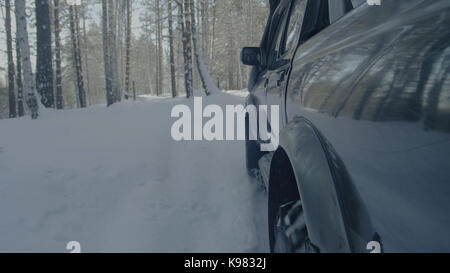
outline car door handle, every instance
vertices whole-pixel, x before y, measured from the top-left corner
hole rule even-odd
[[[280,80],[275,80],[277,81],[272,81],[268,83],[267,87],[268,89],[277,88],[281,86],[281,82],[283,81]]]
[[[278,80],[274,81],[269,81],[266,86],[269,89],[281,87],[282,83],[283,82],[285,78],[286,72],[282,72]]]

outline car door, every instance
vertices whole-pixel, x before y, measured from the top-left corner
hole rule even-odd
[[[280,113],[285,113],[284,104],[284,92],[286,85],[288,76],[291,66],[291,61],[295,51],[297,44],[299,40],[303,22],[304,15],[307,7],[308,0],[293,0],[288,3],[283,13],[283,20],[281,20],[277,32],[274,36],[273,44],[269,56],[269,67],[265,85],[266,95],[266,103],[271,110],[271,106],[278,106],[280,110],[279,121],[280,126],[284,125],[286,120],[284,115]]]
[[[279,3],[275,0],[270,0],[270,12],[267,23],[262,40],[260,45],[261,55],[262,60],[260,65],[253,67],[250,76],[248,90],[249,88],[250,94],[249,99],[247,103],[257,106],[266,104],[266,83],[269,73],[267,64],[268,62],[268,57],[271,45],[271,40],[273,35],[273,31],[277,29],[280,17],[279,14]]]
[[[349,218],[348,232],[364,239],[360,230],[364,230],[355,216],[362,215],[359,205],[355,206],[354,200],[361,199],[367,208],[369,218],[382,241],[383,250],[389,252],[431,252],[448,251],[450,247],[450,237],[441,234],[448,234],[449,213],[448,190],[442,185],[447,185],[450,170],[448,158],[449,142],[426,142],[424,136],[429,140],[438,138],[445,139],[445,129],[430,129],[425,114],[411,118],[418,111],[422,113],[429,105],[425,102],[427,97],[422,94],[424,101],[414,95],[421,87],[420,82],[427,82],[420,70],[425,63],[431,68],[433,61],[444,60],[446,54],[445,41],[449,40],[447,23],[436,19],[448,20],[448,1],[394,1],[385,1],[378,7],[365,4],[337,20],[327,29],[320,33],[312,26],[312,33],[318,34],[299,47],[294,60],[287,93],[287,112],[290,122],[300,117],[312,124],[324,140],[326,150],[331,150],[341,162],[331,167],[349,172],[345,179],[344,172],[336,171],[336,185],[341,184],[340,194],[343,208]],[[440,110],[430,110],[436,113],[449,108],[440,100],[444,99],[445,85],[432,87],[439,82],[436,78],[446,79],[441,64],[435,64],[437,76],[433,76],[431,70],[427,76],[431,77],[429,89],[441,92],[441,98],[435,98],[435,105],[440,104]],[[426,50],[432,48],[434,60],[423,61]],[[328,21],[333,22],[338,16],[330,14]],[[354,188],[353,192],[343,189]]]
[[[251,82],[253,77],[255,77],[254,83],[251,84],[251,90],[250,101],[248,102],[256,106],[267,105],[267,91],[270,75],[274,73],[269,68],[272,61],[274,51],[278,40],[282,36],[286,21],[287,14],[290,6],[290,0],[281,0],[277,7],[270,16],[266,32],[264,35],[263,41],[261,45],[261,50],[262,58],[264,58],[264,67],[255,67],[251,74],[257,74],[257,76],[251,75]],[[270,131],[270,126],[268,123],[268,128]],[[260,139],[259,139],[259,141],[266,142]]]

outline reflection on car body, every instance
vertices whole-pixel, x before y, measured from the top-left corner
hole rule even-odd
[[[305,250],[327,252],[367,251],[368,241],[379,240],[385,252],[450,252],[450,183],[450,79],[449,74],[450,46],[450,2],[443,0],[384,0],[380,6],[371,6],[363,1],[329,0],[310,1],[304,0],[273,1],[271,17],[258,52],[263,60],[253,69],[248,104],[280,105],[283,112],[281,116],[280,148],[272,155],[257,152],[257,143],[247,142],[247,165],[249,169],[258,168],[261,157],[270,158],[268,181],[269,191],[269,227],[272,251],[300,251]],[[283,221],[294,215],[294,219],[304,218],[304,223],[295,227]],[[293,234],[286,234],[285,229],[293,229]],[[294,38],[297,46],[289,46]]]

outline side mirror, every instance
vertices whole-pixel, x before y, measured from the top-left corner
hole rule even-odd
[[[246,47],[242,49],[241,54],[241,61],[244,65],[255,66],[260,66],[262,65],[262,61],[261,59],[262,55],[261,50],[259,47]]]

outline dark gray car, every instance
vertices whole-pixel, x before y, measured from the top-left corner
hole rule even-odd
[[[269,196],[269,229],[272,252],[450,252],[450,79],[449,75],[450,51],[450,0],[380,0],[381,5],[369,5],[364,1],[336,0],[272,0],[270,16],[260,48],[245,48],[242,53],[243,63],[254,66],[247,103],[253,105],[279,105],[281,110],[280,121],[280,146],[274,153],[264,153],[259,150],[260,141],[246,141],[247,167],[252,175],[254,169],[259,169],[268,186]]]

